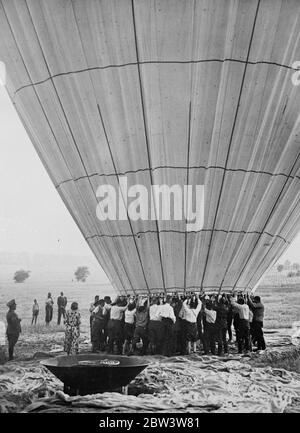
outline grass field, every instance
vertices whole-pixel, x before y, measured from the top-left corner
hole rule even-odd
[[[276,287],[259,287],[255,293],[260,296],[265,306],[265,328],[288,328],[292,326],[293,322],[300,321],[300,285]]]
[[[35,330],[41,333],[45,322],[45,302],[48,292],[51,292],[54,302],[54,316],[50,326],[54,328],[57,320],[57,309],[56,300],[62,290],[68,299],[68,307],[74,301],[78,302],[80,311],[82,316],[82,329],[85,330],[89,325],[89,311],[90,304],[93,300],[95,295],[103,296],[110,295],[113,300],[116,294],[111,285],[105,284],[90,283],[88,282],[84,283],[51,281],[42,283],[32,282],[28,281],[20,284],[9,282],[0,284],[0,320],[5,321],[7,309],[6,302],[15,297],[17,304],[17,312],[22,321],[23,332],[30,332],[31,326],[32,308],[33,300],[37,299],[40,307],[40,311],[38,319],[38,328]]]

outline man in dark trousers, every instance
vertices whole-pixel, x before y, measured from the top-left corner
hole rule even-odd
[[[62,315],[65,320],[65,318],[67,301],[67,299],[64,295],[62,291],[60,294],[60,295],[57,300],[58,310],[58,317],[57,324],[60,325],[61,321],[61,320]]]
[[[217,299],[214,304],[213,308],[216,312],[215,330],[216,332],[216,340],[218,343],[218,356],[221,356],[223,354],[228,354],[228,345],[226,337],[228,326],[228,316],[229,310],[228,303],[225,297],[223,295],[219,300]]]
[[[7,323],[7,330],[6,332],[8,341],[9,351],[9,360],[13,360],[14,348],[16,343],[17,343],[21,329],[21,324],[20,326],[21,319],[19,319],[15,311],[17,306],[15,300],[13,299],[7,303],[9,310],[6,317]]]
[[[216,316],[216,312],[213,308],[213,303],[211,299],[203,299],[204,310],[203,310],[205,318],[204,323],[204,355],[208,355],[210,350],[212,355],[215,355],[216,325],[215,327]]]
[[[251,349],[250,340],[250,311],[249,307],[245,301],[243,296],[239,296],[238,298],[232,297],[231,299],[231,303],[234,309],[239,315],[238,324],[238,332],[237,337],[238,349],[238,353],[242,353],[244,349],[247,353]]]
[[[259,296],[255,296],[252,300],[248,293],[247,296],[247,302],[249,307],[253,314],[252,327],[253,336],[253,340],[257,342],[257,350],[265,350],[266,348],[263,331],[264,308],[264,307]]]
[[[104,339],[105,335],[104,332],[106,323],[106,319],[107,311],[105,307],[105,303],[104,299],[100,299],[96,304],[93,313],[94,319],[93,317],[92,326],[91,338],[92,344],[92,351],[95,352],[105,349]]]
[[[174,326],[176,319],[173,308],[171,305],[172,301],[172,297],[168,294],[166,298],[165,304],[162,305],[159,313],[162,318],[163,342],[163,356],[172,356],[173,352],[173,348]]]
[[[123,323],[123,319],[124,313],[127,308],[128,304],[121,297],[117,297],[116,301],[111,305],[110,310],[110,318],[108,322],[107,328],[108,336],[108,353],[112,354],[114,349],[114,343],[116,343],[118,354],[122,354],[122,346],[123,342],[122,341],[123,331],[122,327]],[[107,304],[105,308],[109,308]]]
[[[145,300],[142,296],[142,298],[138,300],[138,304],[136,310],[136,318],[135,329],[133,338],[132,343],[132,349],[135,353],[137,349],[137,343],[141,340],[143,344],[141,354],[146,355],[148,344],[148,335],[149,313],[149,298]]]

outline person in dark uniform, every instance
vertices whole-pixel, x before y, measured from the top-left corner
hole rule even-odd
[[[9,350],[9,360],[12,360],[14,356],[14,349],[15,345],[18,341],[19,335],[21,332],[21,319],[19,319],[15,311],[17,306],[15,300],[13,299],[7,303],[9,310],[6,317],[7,323],[7,328],[6,332],[8,341]]]

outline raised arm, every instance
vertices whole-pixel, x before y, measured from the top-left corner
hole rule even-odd
[[[256,307],[254,303],[252,301],[248,293],[247,294],[247,300],[248,306],[252,309],[254,309]]]
[[[187,310],[188,308],[187,303],[188,299],[185,299],[182,304],[182,306],[183,310]]]
[[[171,307],[171,311],[172,309],[171,314],[171,320],[172,318],[174,325],[176,321],[176,318],[173,307]]]
[[[202,307],[202,303],[198,295],[198,304],[196,310],[196,314],[200,314],[199,313]]]

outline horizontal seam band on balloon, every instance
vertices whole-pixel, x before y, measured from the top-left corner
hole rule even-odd
[[[193,285],[185,287],[180,286],[168,287],[165,288],[167,291],[176,290],[182,290],[182,291],[194,289],[199,289],[200,287],[203,289],[218,289],[220,288],[220,284],[219,286],[202,286],[202,288],[200,284],[196,285]],[[244,289],[242,290],[248,289],[252,289],[252,287],[250,286],[237,286],[236,285],[235,290],[237,290]],[[153,288],[149,288],[150,291],[159,291],[163,292],[164,288],[163,287],[155,287]],[[222,289],[233,289],[233,286],[222,286]],[[146,289],[141,289],[144,290],[145,290],[145,294],[146,293]]]
[[[203,170],[217,169],[224,170],[230,172],[234,172],[249,173],[266,175],[274,177],[278,177],[280,176],[292,179],[299,179],[300,181],[300,176],[296,175],[294,176],[283,173],[273,173],[265,171],[256,170],[252,169],[248,170],[240,168],[227,168],[220,166],[184,166],[177,166],[166,165],[162,166],[157,166],[152,168],[148,167],[134,170],[130,170],[122,172],[114,173],[93,173],[87,176],[82,176],[72,179],[67,179],[55,185],[55,188],[58,188],[65,183],[71,182],[75,182],[80,180],[97,176],[102,177],[124,176],[130,174],[136,174],[140,172],[154,171],[164,169],[187,170],[187,167],[189,170],[198,169],[205,169]]]
[[[103,66],[98,66],[86,68],[78,70],[71,71],[58,73],[50,76],[42,80],[22,86],[14,91],[14,96],[20,91],[25,88],[34,86],[42,84],[52,79],[57,77],[64,76],[97,70],[103,70],[117,68],[122,68],[130,66],[146,65],[157,64],[177,64],[181,65],[206,63],[215,62],[223,63],[228,62],[232,62],[250,65],[270,65],[280,67],[291,70],[295,71],[299,71],[299,69],[288,65],[282,64],[276,62],[266,61],[249,61],[230,58],[224,59],[206,59],[181,61],[177,60],[163,61],[150,61],[130,62],[122,64],[115,64]]]
[[[194,234],[198,234],[204,232],[222,232],[228,234],[242,234],[249,235],[247,234],[255,235],[261,235],[265,234],[273,238],[278,238],[282,240],[286,243],[290,244],[290,242],[283,237],[279,235],[270,234],[269,232],[250,231],[236,230],[214,229],[204,229],[193,231],[187,231],[171,229],[166,229],[164,230],[160,230],[159,233],[163,233]],[[116,234],[112,235],[108,234],[97,234],[85,237],[86,240],[96,238],[105,238],[105,237],[109,238],[124,237],[129,238],[134,236],[135,237],[146,234],[155,234],[158,232],[155,230],[145,230],[147,231],[142,231],[132,234]]]

